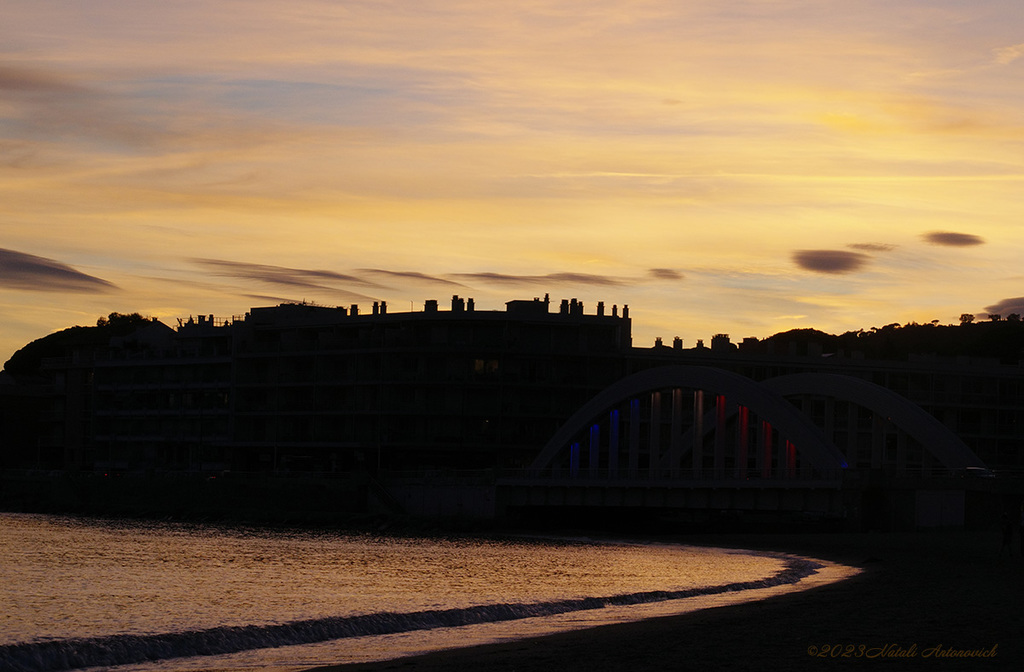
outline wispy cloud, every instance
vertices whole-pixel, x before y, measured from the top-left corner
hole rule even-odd
[[[651,277],[660,280],[679,280],[684,279],[685,276],[681,273],[673,269],[665,268],[651,268],[648,272]]]
[[[231,277],[249,280],[255,280],[278,285],[320,290],[335,290],[328,283],[354,284],[367,287],[381,288],[381,285],[356,276],[325,270],[300,269],[271,265],[211,259],[194,259],[193,262],[210,269],[211,273],[224,277]]]
[[[19,68],[0,65],[0,90],[9,93],[32,94],[55,94],[53,93],[83,95],[90,93],[88,89],[74,82],[55,73],[40,69],[26,68]]]
[[[630,283],[608,276],[567,272],[542,275],[518,275],[489,272],[480,272],[476,273],[457,273],[452,276],[490,284],[513,285],[541,285],[545,284],[562,285],[622,286]]]
[[[803,269],[816,272],[832,274],[841,274],[855,272],[865,265],[870,259],[869,255],[841,250],[798,250],[793,253],[793,261]]]
[[[1020,43],[1012,46],[994,49],[993,51],[994,57],[994,61],[999,64],[1004,65],[1008,64],[1024,56],[1024,43]]]
[[[896,246],[891,244],[877,243],[856,243],[848,245],[849,248],[865,252],[888,252],[893,250]]]
[[[56,141],[93,144],[100,143],[112,143],[118,146],[138,146],[151,143],[155,129],[147,129],[138,116],[119,104],[114,96],[55,69],[0,66],[0,89],[5,95],[7,121],[22,137],[51,142]]]
[[[370,268],[372,269],[357,269],[362,273],[373,275],[378,275],[400,281],[411,281],[415,283],[436,284],[459,287],[464,287],[465,285],[451,280],[414,271],[395,271]]]
[[[958,247],[974,246],[984,244],[984,239],[976,235],[956,232],[943,232],[938,231],[926,233],[923,237],[926,241],[931,244],[943,246]]]
[[[55,260],[7,249],[0,249],[0,288],[36,291],[67,292],[79,293],[92,292],[104,292],[116,289],[115,285],[103,279],[83,273],[70,266]]]
[[[1024,297],[1015,297],[1013,298],[1007,298],[985,308],[987,314],[998,314],[1004,316],[1011,314],[1024,315]]]

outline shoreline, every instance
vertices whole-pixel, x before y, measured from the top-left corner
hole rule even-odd
[[[438,672],[460,668],[526,672],[545,670],[628,670],[632,672],[697,669],[730,670],[820,670],[834,658],[851,668],[896,664],[902,669],[1018,669],[1024,658],[1024,578],[1024,560],[1015,552],[1013,557],[1000,556],[998,532],[946,532],[740,535],[714,535],[672,539],[673,543],[743,549],[818,559],[861,570],[846,579],[755,600],[673,615],[557,633],[534,638],[478,645],[380,661],[316,667],[308,672],[360,672],[399,669],[412,672]]]

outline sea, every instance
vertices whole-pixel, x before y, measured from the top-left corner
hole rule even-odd
[[[811,587],[849,575],[831,563],[781,554],[658,543],[522,536],[498,538],[392,536],[324,530],[288,529],[0,513],[0,671],[37,672],[64,670],[290,672],[326,665],[381,660],[473,644],[520,639],[554,632],[683,612]]]

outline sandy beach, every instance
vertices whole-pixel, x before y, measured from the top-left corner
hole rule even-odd
[[[522,641],[484,645],[374,663],[318,668],[318,672],[385,670],[424,672],[459,670],[536,671],[546,670],[627,671],[698,670],[964,669],[1019,669],[1024,659],[1024,563],[1016,536],[1011,557],[1002,549],[999,531],[981,532],[859,533],[800,535],[719,535],[676,539],[683,543],[784,552],[819,558],[863,569],[861,573],[844,581],[757,601],[681,615],[575,631]]]

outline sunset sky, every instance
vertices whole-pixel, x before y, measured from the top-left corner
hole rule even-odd
[[[4,0],[0,17],[0,363],[31,339],[114,312],[140,312],[171,324],[192,314],[242,315],[251,307],[303,300],[331,306],[387,300],[390,312],[422,309],[425,298],[475,297],[478,310],[502,309],[507,299],[579,298],[591,314],[597,301],[630,306],[636,346],[681,335],[686,347],[723,331],[737,340],[805,326],[835,333],[896,322],[957,322],[960,313],[1024,313],[1024,14],[1019,0],[688,0],[410,1],[216,0]]]

